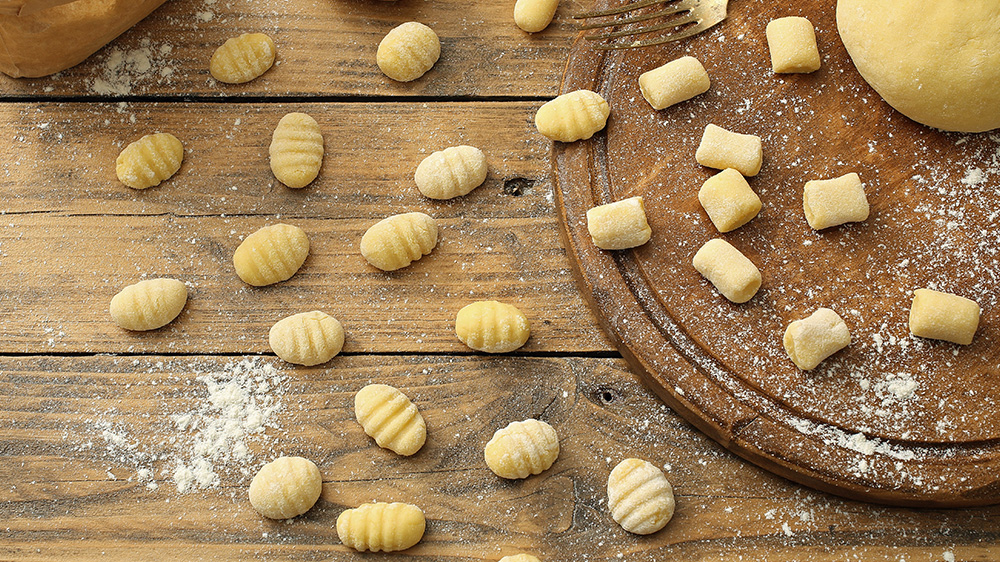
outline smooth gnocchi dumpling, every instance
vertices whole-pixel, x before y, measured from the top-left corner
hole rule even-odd
[[[309,184],[318,176],[324,156],[324,141],[319,125],[312,117],[304,113],[290,113],[281,118],[274,131],[269,149],[271,170],[277,179],[289,188],[302,188]]]
[[[811,316],[790,323],[783,336],[783,345],[789,356],[798,368],[805,371],[815,368],[825,359],[849,345],[851,341],[851,335],[845,322],[836,312],[828,308],[819,308]]]
[[[618,250],[631,248],[643,245],[651,238],[652,230],[648,223],[641,196],[635,196],[627,199],[595,207],[588,210],[586,215],[588,230],[595,245],[601,249],[610,250]]]
[[[775,19],[769,22],[766,28],[766,37],[769,48],[773,73],[810,73],[819,69],[821,65],[820,55],[818,50],[814,28],[811,22],[803,17],[792,16]]]
[[[287,280],[299,270],[309,254],[309,238],[301,228],[291,225],[279,223],[275,225],[265,226],[248,236],[235,251],[233,261],[238,276],[246,283],[256,286],[264,286]]]
[[[533,33],[542,31],[549,25],[553,18],[558,5],[558,0],[516,0],[514,10],[514,21],[519,28],[526,32]]]
[[[179,315],[186,303],[187,297],[187,287],[179,280],[164,278],[146,280],[127,286],[112,298],[110,305],[110,313],[116,324],[125,329],[135,331],[143,331],[157,329],[169,323]]]
[[[611,472],[607,483],[608,503],[613,519],[627,531],[637,534],[650,534],[660,530],[669,522],[675,512],[675,501],[671,485],[661,470],[647,461],[635,458],[622,460]]]
[[[710,123],[705,129],[696,154],[697,163],[707,167],[723,170],[733,168],[748,177],[757,175],[762,167],[763,157],[761,138],[755,135],[742,134],[729,131]]]
[[[252,505],[260,514],[271,519],[288,519],[305,513],[315,505],[322,492],[322,477],[318,468],[312,461],[301,457],[280,457],[261,468],[252,480],[249,490],[249,498]]]
[[[719,173],[705,181],[698,195],[699,201],[714,225],[721,233],[729,232],[738,228],[753,219],[759,212],[762,207],[761,201],[744,177],[739,171],[730,168]]]
[[[276,51],[275,43],[268,35],[261,33],[250,33],[228,39],[225,43],[216,49],[210,60],[209,69],[212,76],[220,82],[236,84],[250,81],[260,76],[270,69],[275,61]]]
[[[459,339],[470,348],[488,353],[504,353],[516,350],[525,344],[530,335],[530,321],[516,306],[491,300],[475,302],[464,307],[459,311],[456,320],[456,333]]]
[[[121,182],[134,189],[144,189],[155,186],[171,177],[180,169],[184,153],[183,145],[176,137],[168,133],[148,134],[130,144],[121,152],[116,161],[116,174]]]
[[[439,37],[430,27],[418,22],[407,22],[391,30],[379,44],[376,56],[377,63],[382,72],[391,79],[401,82],[407,82],[415,80],[431,69],[440,57],[441,47]]]
[[[390,552],[405,550],[417,544],[423,536],[426,523],[422,510],[417,506],[400,502],[388,503],[377,502],[363,504],[357,508],[345,510],[337,519],[336,527],[338,536],[344,545],[357,551]]]
[[[415,405],[400,391],[392,386],[381,384],[370,384],[359,391],[355,397],[355,416],[367,435],[373,438],[380,447],[389,449],[400,455],[407,456],[413,455],[424,445],[426,438],[426,426],[423,418]]]
[[[711,240],[703,245],[695,255],[692,262],[695,269],[709,281],[730,301],[736,303],[744,303],[751,299],[758,291],[763,281],[759,269],[741,252],[725,240],[720,238]]]
[[[287,362],[307,366],[313,366],[327,362],[342,351],[345,339],[343,327],[337,319],[321,311],[313,311],[293,315],[280,320],[272,326],[269,332],[269,344],[278,357]]]
[[[803,209],[808,223],[815,231],[851,222],[859,222],[868,219],[870,208],[861,180],[857,173],[850,173],[838,178],[827,180],[815,180],[806,182],[803,193]]]
[[[926,289],[916,289],[914,295],[909,316],[909,328],[912,334],[921,337],[947,341],[962,345],[972,344],[980,320],[981,308],[975,301],[957,295]]]
[[[438,228],[433,218],[421,212],[411,212],[388,217],[377,223],[368,229],[363,236],[360,245],[361,254],[371,265],[384,271],[393,271],[407,266],[431,252],[438,242]]]
[[[558,438],[555,429],[546,422],[532,419],[518,422],[513,422],[504,428],[497,430],[486,446],[484,452],[485,461],[490,469],[500,477],[508,479],[519,479],[538,474],[550,468],[557,458],[560,450]]]
[[[419,190],[424,196],[434,199],[448,199],[466,195],[484,182],[488,171],[486,157],[479,148],[463,145],[448,148],[433,153],[421,161],[414,174],[414,180]]]
[[[498,562],[542,562],[536,556],[524,553],[519,553],[521,554],[510,555],[502,557]]]
[[[710,78],[705,68],[695,57],[685,56],[665,64],[655,69],[643,73],[639,78],[640,89],[643,96],[653,109],[659,110],[692,98],[705,92],[710,88]]]
[[[589,90],[578,90],[557,97],[541,106],[535,116],[535,124],[538,131],[543,135],[553,140],[565,142],[571,142],[582,139],[588,139],[605,127],[610,111],[608,103],[597,93]]]

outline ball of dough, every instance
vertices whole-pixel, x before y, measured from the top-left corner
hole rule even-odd
[[[838,0],[837,11],[838,28],[846,48],[862,76],[890,105],[917,122],[948,131],[981,132],[1000,127],[1000,3],[962,0]]]

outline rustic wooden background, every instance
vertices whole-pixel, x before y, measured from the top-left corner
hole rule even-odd
[[[0,560],[279,560],[362,559],[338,544],[333,523],[342,509],[370,500],[407,501],[423,506],[429,521],[425,541],[402,556],[433,560],[481,560],[527,550],[545,560],[842,561],[994,561],[1000,558],[1000,507],[957,510],[896,509],[843,500],[784,481],[738,459],[682,421],[639,384],[603,334],[577,289],[560,239],[551,182],[550,143],[532,129],[533,111],[556,93],[575,31],[569,16],[591,2],[563,0],[552,27],[529,37],[511,22],[512,2],[321,0],[173,0],[85,63],[50,79],[0,80],[0,190],[0,311],[4,321],[0,352],[0,478]],[[203,405],[207,392],[198,378],[246,355],[258,355],[281,372],[281,409],[267,433],[250,438],[252,460],[243,466],[219,466],[218,486],[181,492],[168,474],[173,460],[186,452],[170,416]],[[650,537],[629,536],[606,513],[604,487],[610,467],[631,455],[665,466],[678,498],[677,516],[665,530]],[[404,460],[373,447],[352,419],[351,396],[370,380],[397,385],[419,404],[429,424],[429,442],[417,456]],[[324,474],[324,495],[313,511],[289,523],[264,521],[244,497],[253,470],[280,453],[315,459]],[[299,275],[277,286],[257,290],[239,283],[229,263],[241,237],[276,219],[301,225],[311,236],[313,251]],[[552,470],[522,482],[500,482],[481,462],[481,448],[496,428],[525,417],[545,418],[559,430],[563,452]],[[443,239],[434,253],[402,272],[384,274],[369,268],[355,250],[363,230],[385,215],[419,209],[438,217]],[[280,317],[317,307],[338,316],[348,333],[343,355],[318,368],[293,368],[272,358],[266,342],[267,329]],[[323,127],[327,151],[319,180],[304,190],[290,191],[274,181],[265,154],[274,123],[291,109],[309,112]],[[515,303],[533,320],[529,344],[510,357],[472,355],[453,335],[451,322],[462,304],[487,297]],[[176,322],[152,334],[128,334],[110,323],[106,304],[121,287],[148,276],[175,276],[192,286],[189,304]],[[480,146],[487,153],[491,173],[485,185],[460,201],[430,202],[412,187],[412,171],[423,155],[459,142]],[[426,77],[411,84],[392,84],[372,63],[378,41],[391,27],[411,19],[430,24],[442,38],[442,59]],[[124,145],[153,130],[171,131],[186,143],[186,159],[178,175],[158,188],[135,192],[116,182],[112,161]],[[278,66],[243,87],[217,84],[206,71],[211,51],[231,35],[267,31],[279,45]]]

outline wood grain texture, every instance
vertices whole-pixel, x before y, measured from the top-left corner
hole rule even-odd
[[[3,431],[0,502],[5,529],[0,556],[22,560],[124,558],[154,560],[265,558],[271,560],[362,559],[339,545],[333,526],[341,510],[372,500],[412,502],[424,508],[429,522],[424,542],[405,554],[424,560],[494,560],[523,549],[545,560],[618,559],[750,560],[824,562],[860,558],[867,560],[940,560],[946,551],[963,561],[989,561],[1000,538],[995,524],[1000,508],[918,511],[861,504],[806,490],[749,465],[717,446],[666,408],[630,375],[623,360],[560,358],[339,357],[327,368],[289,369],[276,362],[283,381],[269,392],[284,405],[276,412],[276,426],[250,440],[253,457],[246,472],[221,466],[219,487],[180,494],[171,479],[172,463],[185,455],[190,431],[178,431],[170,416],[198,409],[208,396],[198,376],[225,370],[226,358],[182,357],[38,357],[0,360]],[[606,511],[605,484],[609,470],[628,455],[644,458],[665,468],[677,495],[677,514],[664,530],[646,538],[620,530]],[[321,501],[304,516],[288,523],[264,520],[251,509],[245,493],[254,470],[278,454],[303,455],[317,463],[325,477]],[[404,458],[378,448],[355,421],[351,407],[354,392],[370,382],[390,383],[410,395],[428,422],[428,442],[415,456]],[[552,468],[541,475],[512,483],[495,477],[483,463],[482,448],[496,428],[530,416],[546,420],[560,433],[561,455]],[[151,468],[158,488],[150,489],[136,470]]]
[[[513,24],[513,2],[434,2],[423,0],[378,1],[374,0],[234,0],[210,2],[203,0],[172,0],[83,63],[53,77],[16,81],[0,74],[0,94],[7,97],[54,96],[172,96],[180,92],[193,96],[283,97],[320,96],[420,96],[453,97],[516,96],[524,97],[551,96],[556,92],[569,44],[577,31],[569,15],[582,10],[587,1],[563,0],[553,23],[543,33],[527,34]],[[413,83],[397,83],[382,75],[374,61],[378,43],[390,29],[409,20],[427,24],[441,37],[442,55],[432,70]],[[259,79],[240,85],[221,84],[212,78],[207,67],[213,51],[231,37],[247,32],[264,32],[277,43],[277,64]]]
[[[269,352],[266,335],[272,323],[293,313],[321,309],[340,319],[348,333],[345,353],[470,352],[452,332],[459,308],[475,300],[496,299],[514,303],[528,313],[534,332],[523,352],[607,351],[611,348],[575,288],[556,225],[547,157],[548,142],[532,130],[533,103],[223,105],[166,103],[114,105],[13,104],[0,108],[2,136],[15,139],[0,177],[0,187],[8,196],[0,229],[1,262],[10,268],[0,303],[9,331],[0,348],[8,352],[140,352],[217,353]],[[300,272],[290,280],[267,289],[243,285],[233,271],[232,255],[242,239],[260,227],[282,221],[299,226],[311,237],[311,254]],[[365,229],[389,215],[416,210],[428,213],[438,220],[441,241],[431,255],[403,270],[386,274],[366,264],[357,247]],[[303,110],[319,120],[327,148],[319,178],[303,190],[289,190],[273,179],[266,154],[271,131],[283,114]],[[141,334],[124,332],[111,323],[107,306],[114,293],[142,277],[173,277],[190,284],[191,296],[182,316],[162,330]],[[421,196],[412,179],[417,163],[430,152],[462,143],[485,147],[490,170],[486,183],[465,197],[441,203]],[[180,172],[156,188],[135,192],[116,181],[113,164],[120,147],[147,130],[175,131],[185,144],[186,156]],[[102,130],[97,138],[87,132],[94,124]]]
[[[952,135],[918,126],[882,103],[855,71],[837,37],[835,20],[827,2],[810,2],[795,9],[817,25],[825,66],[813,75],[772,75],[762,28],[785,10],[737,5],[727,25],[674,47],[597,56],[585,45],[574,48],[563,91],[587,88],[600,91],[613,107],[607,131],[589,143],[557,146],[558,188],[570,246],[586,290],[623,352],[667,401],[732,450],[791,478],[853,497],[886,502],[951,506],[1000,502],[1000,425],[990,413],[1000,401],[996,312],[1000,265],[994,243],[999,221],[993,201],[1000,179],[981,172],[997,162],[997,139],[988,135]],[[763,137],[765,168],[749,182],[765,203],[763,212],[749,224],[723,236],[756,263],[765,278],[763,289],[746,305],[729,304],[691,265],[692,256],[704,242],[720,236],[697,202],[701,184],[718,171],[700,167],[693,157],[706,124]],[[974,344],[964,347],[912,337],[906,324],[912,291],[924,286],[972,297],[985,309]],[[866,222],[815,232],[807,226],[802,209],[802,187],[807,180],[832,178],[854,171],[862,176],[873,212]],[[807,316],[819,306],[831,307],[845,317],[852,333],[853,344],[812,372],[801,372],[787,358],[780,339],[789,322]],[[636,195],[643,195],[654,239],[634,251],[611,253],[594,248],[582,217],[589,207]],[[711,92],[658,113],[640,98],[638,74],[685,54],[696,54],[711,71]]]

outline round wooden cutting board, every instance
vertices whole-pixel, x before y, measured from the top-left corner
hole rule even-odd
[[[637,372],[673,408],[732,451],[777,474],[826,491],[866,501],[919,506],[963,506],[1000,502],[1000,204],[1000,134],[961,135],[924,128],[892,110],[859,76],[838,37],[832,0],[804,0],[791,8],[761,7],[762,3],[733,1],[726,22],[689,40],[659,47],[611,52],[596,51],[581,37],[571,51],[561,91],[585,88],[599,92],[613,108],[606,130],[587,141],[554,145],[556,191],[568,249],[583,288],[605,328]],[[760,215],[739,230],[719,235],[698,203],[697,191],[716,171],[698,166],[693,156],[707,123],[762,137],[766,161],[760,174],[748,181],[764,203]],[[924,287],[955,293],[979,302],[984,313],[973,345],[962,346],[910,336],[907,321],[913,289]],[[804,182],[837,177],[850,172],[860,173],[873,212],[867,221],[815,232],[808,227],[801,207]],[[762,290],[747,304],[732,305],[693,269],[691,259],[702,244],[721,235],[757,264],[764,278]],[[820,307],[830,307],[846,319],[853,343],[809,373],[796,369],[780,343],[786,326]],[[643,196],[653,236],[649,243],[631,251],[607,252],[594,247],[584,217],[588,208],[635,195]],[[773,75],[764,32],[768,20],[787,15],[804,15],[815,24],[824,67],[811,75]],[[697,56],[710,72],[710,92],[662,111],[654,111],[640,95],[638,75],[683,55]]]

